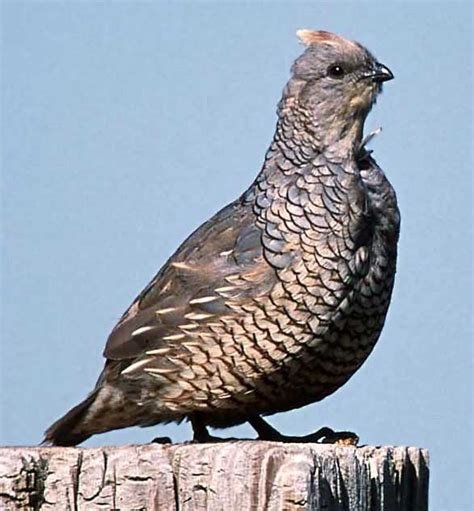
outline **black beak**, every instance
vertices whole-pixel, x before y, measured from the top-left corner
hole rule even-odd
[[[386,66],[380,63],[377,63],[374,69],[371,73],[367,75],[368,78],[372,78],[373,81],[380,83],[391,80],[395,77],[394,76],[390,69]]]

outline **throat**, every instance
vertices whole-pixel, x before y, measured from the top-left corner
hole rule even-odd
[[[357,118],[346,120],[342,125],[335,122],[326,128],[323,135],[321,136],[322,142],[322,151],[329,161],[340,162],[350,160],[355,160],[359,151],[362,142],[363,134],[363,121]]]

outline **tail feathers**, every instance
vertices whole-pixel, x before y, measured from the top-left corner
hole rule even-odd
[[[89,409],[93,403],[97,394],[97,390],[89,395],[86,399],[73,408],[63,417],[50,426],[45,433],[43,445],[64,446],[74,446],[81,443],[91,436],[94,432],[84,428],[83,420]]]

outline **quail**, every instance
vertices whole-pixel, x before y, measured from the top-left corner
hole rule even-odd
[[[382,331],[394,283],[400,218],[395,193],[385,175],[365,146],[363,124],[385,81],[393,79],[393,73],[360,44],[325,31],[300,30],[297,35],[306,49],[294,63],[279,106],[276,130],[258,177],[243,194],[212,217],[187,238],[125,312],[109,336],[104,353],[106,364],[91,394],[45,431],[46,444],[69,446],[79,444],[92,435],[129,426],[145,426],[190,420],[196,442],[211,439],[207,427],[224,428],[249,422],[263,439],[286,439],[261,417],[294,409],[323,399],[345,384],[369,356]],[[313,440],[329,433],[324,429],[306,438]]]

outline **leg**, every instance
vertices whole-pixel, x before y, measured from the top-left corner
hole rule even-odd
[[[263,440],[286,442],[307,443],[311,442],[324,443],[329,443],[345,445],[357,445],[359,438],[354,433],[345,431],[341,432],[335,432],[331,429],[327,427],[324,427],[312,434],[300,437],[296,436],[287,436],[280,433],[259,416],[254,416],[248,420],[251,426],[255,429],[258,434],[258,439]]]
[[[193,413],[190,417],[190,421],[192,426],[193,432],[193,442],[197,443],[216,442],[221,442],[227,440],[217,437],[215,437],[209,434],[206,424],[203,421],[199,413]]]

